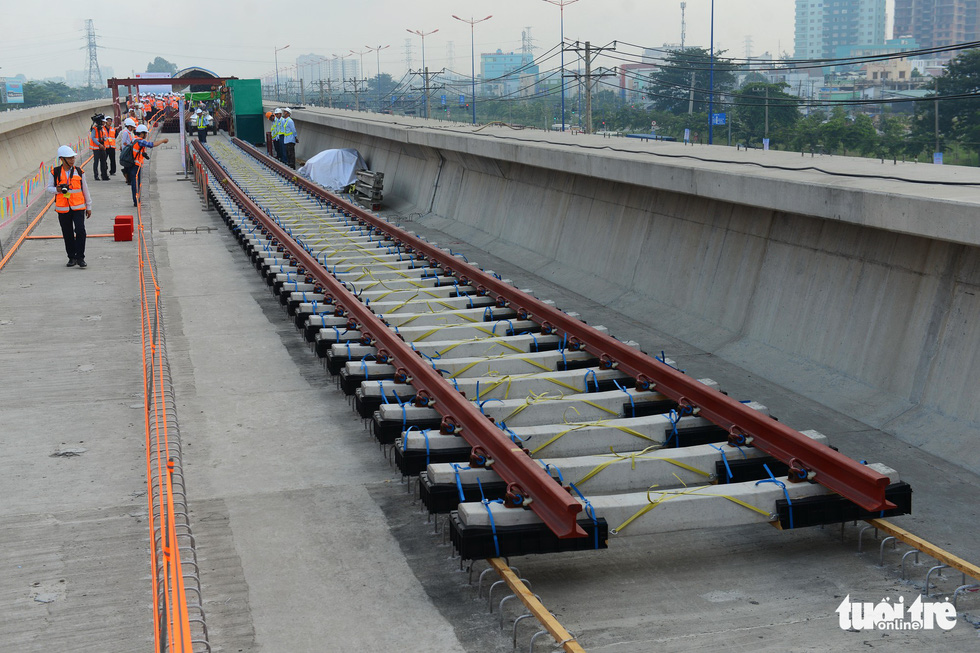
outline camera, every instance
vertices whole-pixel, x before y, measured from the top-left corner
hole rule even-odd
[[[59,192],[64,193],[68,193],[70,187],[66,184],[62,184],[58,186],[58,188]]]
[[[105,119],[105,115],[101,113],[99,113],[92,116],[92,122],[98,124],[102,123]]]

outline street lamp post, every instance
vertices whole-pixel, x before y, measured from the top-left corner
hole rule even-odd
[[[426,107],[425,114],[425,118],[428,118],[428,106],[427,102],[428,96],[428,78],[425,65],[425,53],[424,40],[426,36],[433,34],[439,31],[439,28],[428,32],[417,30],[406,29],[406,31],[420,36],[422,41],[422,62],[423,84],[424,101],[422,106]]]
[[[713,46],[714,26],[714,0],[711,0],[710,40],[710,53],[709,76],[709,121],[708,144],[713,144],[713,125],[714,121],[713,106],[713,82],[714,50]]]
[[[360,56],[360,63],[358,71],[358,75],[363,75],[363,55],[371,50],[366,50],[363,52],[358,52],[350,49],[350,54],[354,54]],[[358,86],[359,82],[356,76],[354,80],[355,103],[355,107],[358,112],[360,110],[359,103],[359,90]]]
[[[543,0],[560,7],[560,26],[561,48],[561,131],[565,131],[565,85],[564,52],[563,12],[565,7],[579,0]]]
[[[472,18],[467,20],[453,14],[453,18],[461,21],[470,24],[471,28],[471,74],[472,84],[471,88],[472,118],[472,124],[476,125],[475,79],[475,32],[474,34],[475,25],[490,19],[493,15],[489,15],[482,19],[476,20]],[[575,0],[570,0],[574,2]]]
[[[276,71],[276,99],[278,103],[280,99],[279,82],[278,52],[287,48],[291,46],[287,45],[280,48],[275,48],[274,52]]]
[[[380,60],[380,51],[391,46],[388,45],[382,46],[380,45],[376,47],[366,46],[367,51],[376,51],[377,55],[377,72],[378,94],[378,106],[377,111],[381,114],[382,108],[382,94],[381,83]]]

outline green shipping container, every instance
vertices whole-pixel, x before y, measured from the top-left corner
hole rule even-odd
[[[237,114],[246,115],[259,114],[263,113],[262,95],[261,86],[261,80],[255,79],[238,79],[236,80],[229,80],[225,83],[231,92],[234,109]]]
[[[265,124],[264,115],[260,113],[249,115],[244,115],[240,113],[236,113],[234,117],[235,135],[244,141],[256,145],[261,146],[265,146]]]

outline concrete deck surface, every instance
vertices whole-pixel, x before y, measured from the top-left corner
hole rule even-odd
[[[204,212],[192,185],[178,177],[178,150],[164,146],[154,156],[143,217],[152,235],[166,317],[167,340],[183,443],[185,478],[199,556],[212,651],[510,651],[510,631],[501,632],[442,539],[408,499],[397,472],[388,467],[369,433],[325,375],[216,214]],[[88,270],[66,269],[60,240],[29,240],[0,276],[0,651],[135,651],[150,647],[149,562],[144,479],[138,293],[134,244],[91,239]],[[899,579],[895,553],[878,569],[876,554],[855,554],[856,530],[848,528],[843,546],[837,529],[782,532],[766,527],[683,532],[662,538],[615,538],[608,551],[512,559],[546,604],[589,651],[798,650],[977,650],[980,596],[964,598],[967,615],[951,632],[856,633],[839,630],[834,610],[845,595],[870,602],[901,595],[910,603],[917,589]],[[916,515],[895,521],[959,554],[975,558],[980,484],[975,476],[837,414],[518,268],[433,232],[428,235],[596,323],[676,359],[691,375],[715,377],[733,395],[762,402],[793,427],[821,429],[848,455],[887,463],[914,486]],[[111,225],[113,215],[130,212],[126,187],[115,181],[92,183],[97,208],[90,224]],[[58,233],[57,220],[48,215],[37,234]],[[170,233],[199,226],[217,227],[209,233]],[[523,648],[534,628],[525,621],[520,630]],[[85,448],[78,456],[51,457],[70,448]]]

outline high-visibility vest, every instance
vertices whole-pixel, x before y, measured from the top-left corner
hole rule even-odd
[[[287,118],[282,120],[280,131],[280,135],[287,136],[295,135],[295,132],[289,126],[291,122],[291,118]]]
[[[132,148],[135,166],[138,168],[140,167],[144,160],[143,154],[146,146],[143,146],[138,143],[139,137],[134,137],[133,148]]]
[[[166,105],[165,104],[163,100],[157,100],[157,101],[155,105],[158,110],[160,110],[164,109]]]
[[[205,114],[199,114],[197,122],[197,129],[206,129],[208,125],[207,124],[207,119]]]
[[[271,131],[271,134],[274,139],[278,137],[281,133],[282,119],[280,118],[275,118],[273,124]]]
[[[103,127],[93,127],[90,131],[90,150],[96,151],[101,149],[99,144],[95,139],[103,140],[105,137],[105,133]]]
[[[105,143],[106,148],[115,148],[116,141],[115,138],[116,132],[115,128],[110,126],[106,128],[106,132]]]
[[[67,195],[59,191],[57,192],[56,197],[55,209],[57,213],[66,213],[72,210],[83,210],[86,204],[82,187],[82,179],[83,171],[77,167],[73,167],[70,169],[72,173],[70,176],[63,165],[58,167],[59,173],[56,177],[52,171],[55,188],[63,184],[67,184],[69,188]]]

